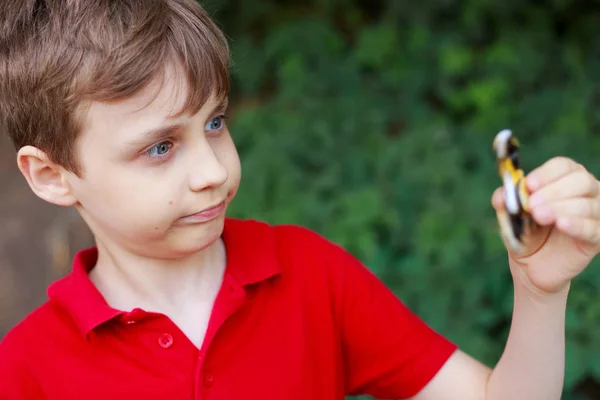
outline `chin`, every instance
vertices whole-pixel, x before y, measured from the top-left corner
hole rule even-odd
[[[179,229],[176,235],[169,240],[169,247],[173,249],[173,252],[183,256],[192,255],[204,250],[214,244],[221,236],[223,232],[225,219],[223,215],[205,223],[188,225]]]

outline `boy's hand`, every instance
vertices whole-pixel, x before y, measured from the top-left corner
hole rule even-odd
[[[567,288],[571,280],[583,271],[600,250],[600,182],[581,165],[568,158],[557,157],[550,160],[528,174],[526,178],[527,187],[530,193],[529,205],[532,216],[537,225],[528,240],[525,250],[521,256],[509,251],[511,269],[518,269],[519,275],[526,279],[525,283],[538,292],[547,293],[557,293]],[[492,204],[497,211],[504,209],[503,188],[499,187],[492,195]]]

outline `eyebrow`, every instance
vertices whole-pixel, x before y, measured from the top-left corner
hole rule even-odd
[[[170,125],[162,126],[157,128],[151,129],[142,133],[139,138],[130,143],[130,147],[138,147],[143,144],[160,141],[169,137],[175,132],[182,128],[182,123],[175,123]],[[224,111],[228,106],[228,97],[226,96],[218,102],[211,112],[213,114],[222,110]]]
[[[216,106],[212,111],[212,113],[214,113],[218,111],[225,110],[228,106],[229,100],[227,96],[226,96],[218,102]]]
[[[129,148],[134,148],[165,139],[173,135],[173,133],[182,128],[181,124],[177,123],[171,125],[163,126],[153,129],[151,129],[143,133],[137,138],[130,142],[127,146]]]

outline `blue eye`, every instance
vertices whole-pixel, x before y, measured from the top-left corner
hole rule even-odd
[[[159,143],[151,148],[147,151],[147,154],[152,157],[162,157],[166,155],[173,146],[172,142],[167,141],[166,141]]]
[[[222,116],[218,116],[209,121],[205,126],[205,131],[217,130],[221,129],[223,125],[223,119],[226,117]]]

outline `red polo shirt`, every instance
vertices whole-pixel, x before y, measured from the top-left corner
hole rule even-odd
[[[86,275],[95,262],[96,249],[81,251],[75,259],[72,273],[50,286],[49,300],[8,333],[0,346],[0,400],[28,399],[77,400],[159,399],[272,400],[343,399],[345,395],[364,393],[380,398],[406,398],[415,395],[436,373],[457,347],[429,328],[386,288],[380,280],[346,251],[309,230],[294,226],[273,226],[257,221],[227,219],[223,235],[228,259],[223,284],[217,297],[203,346],[198,350],[168,317],[138,309],[123,311],[110,308]]]

